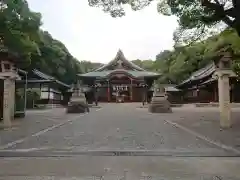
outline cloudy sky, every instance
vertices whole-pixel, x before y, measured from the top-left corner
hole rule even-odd
[[[153,4],[141,11],[134,12],[129,9],[126,10],[127,16],[120,18],[113,18],[108,14],[101,11],[101,9],[89,7],[87,0],[28,0],[30,8],[41,13],[43,18],[43,29],[49,31],[53,37],[64,43],[73,56],[74,56],[79,60],[89,60],[95,62],[100,62],[105,63],[113,59],[116,54],[118,49],[122,49],[127,59],[131,60],[138,59],[155,59],[155,56],[161,51],[165,49],[172,49],[173,44],[172,35],[177,26],[176,17],[166,17],[159,14],[156,8],[156,3]]]

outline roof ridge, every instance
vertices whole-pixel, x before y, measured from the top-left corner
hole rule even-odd
[[[116,61],[120,59],[131,66],[132,67],[134,68],[132,69],[135,69],[139,71],[146,71],[146,70],[142,68],[130,61],[126,59],[126,56],[125,58],[124,54],[121,49],[119,49],[116,55],[111,61],[104,65],[100,67],[95,70],[94,71],[96,72],[104,70],[106,68]]]
[[[193,73],[186,79],[181,82],[181,83],[177,85],[177,87],[182,85],[186,83],[195,79],[195,80],[200,78],[197,78],[203,75],[207,72],[211,70],[211,69],[215,67],[215,64],[213,63],[209,63],[209,64]],[[209,76],[211,74],[210,72]]]
[[[194,73],[190,75],[192,76],[189,77],[194,76],[196,76],[193,74],[197,74],[195,75],[199,76],[203,74],[210,69],[213,68],[214,65],[215,67],[214,63],[209,63],[209,64],[202,68],[198,70]]]
[[[37,69],[33,69],[33,71],[32,69],[33,73],[37,73],[35,74],[42,78],[46,80],[49,80],[54,81],[67,87],[69,87],[69,85],[64,82],[63,82],[52,76],[44,73]]]
[[[37,75],[44,79],[52,80],[56,80],[56,78],[47,74],[44,73],[37,69],[33,69],[33,72],[37,73]]]

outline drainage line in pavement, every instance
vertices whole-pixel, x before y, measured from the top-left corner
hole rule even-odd
[[[0,157],[5,157],[3,158],[10,157],[66,157],[85,156],[107,156],[111,157],[112,156],[127,157],[132,156],[130,157],[143,156],[149,156],[168,157],[229,157],[240,157],[240,155],[234,154],[228,154],[230,155],[223,154],[215,155],[217,154],[212,155],[204,154],[184,153],[174,153],[154,152],[99,152],[101,151],[95,152],[56,152],[58,151],[52,152],[25,152],[4,151],[0,152]]]
[[[240,150],[237,149],[233,147],[229,146],[226,145],[219,142],[213,140],[194,131],[183,126],[179,124],[168,120],[163,120],[167,123],[177,128],[181,129],[186,132],[196,137],[209,143],[210,144],[211,144],[217,147],[229,152],[229,151],[234,153],[238,155],[239,157],[240,155]]]

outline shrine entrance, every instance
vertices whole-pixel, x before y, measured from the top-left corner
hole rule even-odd
[[[112,76],[109,82],[110,82],[110,100],[112,101],[116,101],[116,99],[118,96],[122,97],[124,102],[130,102],[132,99],[132,79],[124,74],[116,74]]]
[[[120,49],[117,54],[113,60],[106,64],[91,72],[83,74],[78,75],[79,79],[78,80],[81,85],[89,89],[89,96],[92,91],[94,95],[90,95],[97,98],[99,102],[116,102],[116,97],[120,97],[125,102],[142,102],[145,94],[151,91],[151,87],[154,81],[159,78],[160,74],[153,72],[147,71],[126,59],[122,51]],[[92,97],[88,97],[89,100]]]
[[[3,116],[3,97],[4,93],[3,95],[4,85],[4,80],[2,79],[0,79],[0,119],[2,122]]]

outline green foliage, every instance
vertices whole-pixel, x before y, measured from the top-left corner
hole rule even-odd
[[[97,68],[98,68],[104,64],[99,63],[95,63],[88,61],[80,61],[81,72],[84,73],[90,72],[91,71]]]
[[[84,72],[96,67],[89,62],[82,63],[72,56],[64,45],[59,41],[55,39],[47,32],[40,29],[41,21],[41,14],[33,12],[29,9],[28,4],[26,0],[2,0],[0,3],[0,45],[12,52],[18,53],[21,59],[26,61],[23,68],[29,70],[35,68],[47,74],[51,75],[64,82],[68,84],[72,84],[76,79],[76,74]]]
[[[165,15],[176,15],[179,19],[179,23],[180,27],[175,34],[175,40],[178,41],[188,43],[192,40],[197,40],[204,37],[211,32],[214,33],[215,29],[216,28],[212,28],[217,24],[222,21],[228,26],[234,28],[237,32],[240,37],[240,17],[239,13],[240,9],[240,1],[238,0],[181,0],[159,0],[158,6],[157,8],[159,12]],[[154,0],[88,0],[90,6],[98,7],[102,7],[104,11],[110,13],[114,17],[120,17],[125,15],[124,6],[127,4],[131,6],[133,10],[139,10],[145,7],[150,4]]]
[[[27,102],[26,107],[29,108],[33,108],[34,106],[34,102],[40,99],[40,90],[38,89],[28,89],[26,93],[27,98],[26,96],[27,101],[26,104]]]
[[[31,12],[26,1],[24,0],[2,0],[0,3],[0,44],[8,48],[9,50],[17,53],[25,59],[29,61],[32,53],[38,53],[39,50],[37,44],[36,44],[38,36],[38,30],[41,23],[41,15],[38,13]]]
[[[159,79],[159,83],[170,83],[177,84],[190,76],[190,74],[212,62],[213,58],[219,55],[220,51],[233,51],[233,68],[236,73],[240,75],[240,40],[237,33],[232,29],[228,29],[217,35],[213,36],[204,41],[200,42],[187,46],[180,47],[176,47],[174,51],[164,51],[160,53],[156,56],[156,60],[153,63],[151,70],[156,71],[162,74],[161,78]]]
[[[136,59],[138,60],[133,60],[132,62],[142,68],[146,70],[152,70],[153,68],[154,61],[150,60],[142,60]]]
[[[71,84],[74,80],[75,82],[76,75],[77,73],[81,73],[81,69],[80,62],[73,57],[68,51],[66,47],[59,41],[52,38],[52,37],[48,32],[42,31],[40,29],[39,34],[40,39],[38,45],[41,54],[40,55],[36,54],[32,57],[32,62],[30,67],[28,68],[31,69],[36,68],[45,73],[51,75],[60,80],[66,83],[67,83]]]

